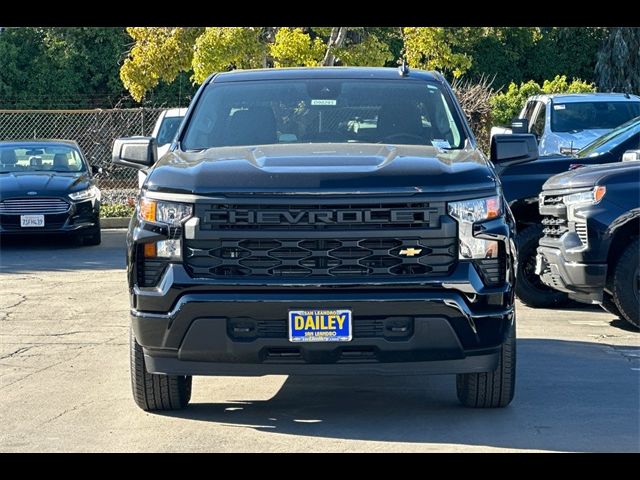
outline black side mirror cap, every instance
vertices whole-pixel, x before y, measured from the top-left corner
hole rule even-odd
[[[490,159],[496,165],[502,165],[506,166],[512,164],[523,163],[532,161],[538,159],[538,145],[535,136],[531,134],[504,134],[502,135],[493,135],[491,142],[491,150]]]
[[[511,125],[512,133],[517,134],[524,134],[529,133],[529,120],[525,118],[513,118]]]
[[[112,163],[138,169],[144,169],[151,166],[156,162],[158,157],[156,140],[152,137],[147,137],[139,136],[137,137],[119,138],[114,141],[112,153]]]
[[[104,173],[103,172],[103,168],[95,165],[91,165],[91,171],[93,175],[100,174]]]

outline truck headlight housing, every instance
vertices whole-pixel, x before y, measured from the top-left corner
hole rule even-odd
[[[567,217],[569,221],[578,221],[580,220],[584,221],[582,216],[576,211],[578,207],[593,205],[598,204],[605,195],[606,193],[606,186],[597,186],[592,189],[567,195],[563,197],[563,202],[567,208]]]
[[[184,203],[163,201],[141,198],[139,204],[137,211],[139,220],[155,223],[163,224],[176,227],[181,225],[185,221],[191,217],[193,213],[193,205]]]
[[[473,236],[473,224],[499,217],[502,213],[502,205],[500,196],[493,196],[484,198],[467,200],[456,202],[452,202],[448,204],[448,211],[450,215],[458,221],[459,229],[459,259],[476,259],[497,258],[498,254],[498,242],[493,240],[480,239]]]

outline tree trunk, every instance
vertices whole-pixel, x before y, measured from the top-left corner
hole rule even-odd
[[[340,48],[343,44],[345,39],[346,39],[347,27],[332,27],[332,29],[325,54],[322,62],[322,66],[333,66],[335,63],[335,56],[332,51],[336,48]]]

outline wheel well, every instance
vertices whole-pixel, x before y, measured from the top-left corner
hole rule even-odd
[[[538,202],[532,200],[528,201],[524,200],[520,200],[511,205],[511,209],[516,221],[517,232],[520,232],[530,225],[536,224],[540,224],[542,217],[539,212],[538,207]]]
[[[609,265],[607,283],[608,285],[614,271],[614,267],[620,256],[621,256],[630,240],[636,238],[640,235],[640,218],[636,217],[617,229],[614,234],[614,237],[609,247],[607,263]]]

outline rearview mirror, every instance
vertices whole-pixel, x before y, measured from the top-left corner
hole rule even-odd
[[[156,140],[152,137],[147,137],[139,136],[137,137],[119,138],[114,141],[112,153],[112,163],[138,169],[144,169],[152,165],[156,162],[158,157]]]
[[[531,134],[508,134],[506,135],[494,135],[491,140],[491,150],[490,159],[496,165],[502,165],[504,166],[532,161],[538,159],[538,146],[535,136]]]
[[[634,161],[639,161],[640,159],[640,150],[629,150],[623,153],[622,160],[623,162]]]

